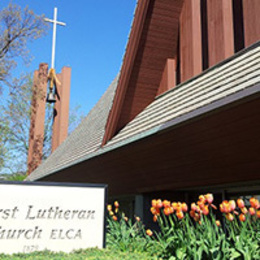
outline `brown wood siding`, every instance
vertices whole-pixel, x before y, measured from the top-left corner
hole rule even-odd
[[[166,0],[162,1],[154,1],[150,4],[140,43],[136,61],[134,65],[133,70],[126,94],[126,99],[124,100],[124,104],[117,127],[117,132],[129,122],[147,106],[153,101],[157,93],[167,58],[172,58],[176,55],[177,47],[178,27],[178,20],[181,8],[176,4],[171,6],[170,10]],[[153,68],[148,64],[149,60],[153,60]],[[163,5],[159,8],[159,3]],[[158,8],[155,8],[155,3]],[[144,65],[146,62],[147,66]]]
[[[104,144],[117,132],[129,122],[148,105],[153,101],[157,93],[162,76],[165,64],[168,58],[174,58],[177,51],[179,16],[181,11],[183,0],[176,0],[173,4],[172,0],[152,0],[148,1],[139,1],[140,9],[145,2],[147,6],[146,16],[140,28],[135,25],[142,19],[138,16],[144,15],[137,10],[134,24],[131,33],[122,68],[115,100],[108,120],[106,132],[103,143]],[[136,42],[135,53],[131,53],[134,46],[134,42]],[[136,40],[139,34],[140,39]]]
[[[63,67],[61,73],[57,75],[59,80],[61,84],[57,84],[56,87],[56,101],[54,109],[53,133],[52,136],[52,152],[66,139],[68,135],[69,117],[69,110],[70,90],[71,72],[71,68],[67,67]]]
[[[167,59],[162,77],[160,83],[157,95],[159,95],[163,93],[176,86],[176,59]]]
[[[135,18],[133,22],[131,32],[125,54],[124,59],[121,70],[117,89],[115,95],[113,104],[109,115],[103,140],[101,144],[104,144],[111,139],[117,130],[118,121],[121,113],[123,104],[126,97],[126,93],[132,71],[134,62],[135,61],[142,32],[146,17],[148,8],[151,0],[143,0],[138,3],[135,13]]]
[[[47,86],[48,64],[44,63],[41,63],[38,70],[34,72],[33,83],[33,93],[31,105],[31,110],[30,129],[29,136],[28,159],[27,158],[28,167],[27,174],[30,174],[34,170],[41,164],[43,152],[44,131],[45,113],[46,98],[47,90]]]
[[[202,72],[202,57],[201,34],[201,19],[200,4],[200,0],[186,0],[184,3],[180,19],[180,68],[181,82],[182,82]]]
[[[260,11],[260,1],[258,0],[243,0],[244,23],[245,48],[246,47],[260,40],[260,21],[259,17]]]
[[[162,93],[159,89],[167,59],[177,58],[177,84],[201,73],[202,70],[212,66],[224,60],[243,48],[244,44],[242,40],[244,33],[245,37],[245,47],[260,39],[260,23],[257,16],[260,11],[260,0],[174,0],[139,0],[137,9],[123,64],[116,94],[112,108],[109,117],[103,144],[107,143],[113,136],[153,101],[157,93]],[[243,28],[243,16],[244,18],[244,31]]]
[[[209,59],[209,66],[212,66],[225,59],[233,55],[234,53],[234,38],[233,21],[232,0],[212,0],[207,2],[208,22],[208,37]]]
[[[108,183],[109,195],[132,194],[162,190],[172,190],[209,185],[215,185],[246,181],[260,181],[259,173],[260,163],[259,157],[260,151],[260,115],[259,111],[260,103],[259,95],[256,99],[230,107],[216,113],[201,117],[186,124],[173,128],[161,133],[128,145],[74,166],[73,171],[69,168],[57,174],[49,176],[42,180],[55,181],[74,181],[104,183]]]

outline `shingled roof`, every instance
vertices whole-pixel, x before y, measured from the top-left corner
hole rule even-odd
[[[113,150],[146,137],[193,118],[215,110],[229,104],[242,100],[246,97],[260,93],[260,43],[257,43],[213,67],[196,77],[159,96],[145,109],[138,115],[118,133],[105,146],[101,146],[107,121],[108,115],[112,105],[115,92],[117,86],[118,78],[115,79],[106,92],[82,123],[65,141],[47,160],[28,177],[28,180],[36,180],[55,173],[68,167],[102,154]]]
[[[244,95],[251,93],[249,90],[253,86],[260,83],[260,48],[259,43],[257,43],[222,62],[190,80],[159,96],[145,109],[139,114],[116,135],[107,145],[112,145],[121,142],[126,142],[127,139],[137,139],[147,134],[149,135],[153,132],[162,128],[164,124],[173,120],[180,122],[180,119],[183,115],[186,121],[188,118],[187,116],[190,112],[194,118],[196,110],[197,115],[200,108],[204,108],[211,105],[213,110],[217,108],[216,103],[239,92],[244,91]],[[202,109],[204,114],[206,109]],[[259,84],[257,87],[259,93]],[[233,101],[229,98],[229,102]],[[223,106],[222,102],[219,106]]]
[[[118,80],[118,76],[117,76],[97,103],[82,122],[56,150],[34,171],[28,176],[27,180],[34,180],[74,164],[89,154],[92,153],[100,148],[103,138],[107,121],[108,115],[110,111],[112,105],[115,92],[117,85]]]

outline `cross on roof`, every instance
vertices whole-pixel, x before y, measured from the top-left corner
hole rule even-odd
[[[51,19],[46,18],[44,19],[45,21],[53,23],[53,31],[52,48],[52,53],[51,68],[54,69],[55,58],[55,54],[56,38],[56,30],[57,24],[60,25],[65,26],[66,24],[62,22],[57,21],[57,9],[55,6],[54,11],[54,16],[53,20]]]

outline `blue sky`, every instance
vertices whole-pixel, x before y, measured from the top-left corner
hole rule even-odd
[[[36,14],[44,14],[48,19],[53,17],[54,6],[58,8],[58,20],[66,23],[66,27],[58,26],[57,33],[55,67],[57,72],[60,72],[63,66],[70,66],[72,70],[71,89],[71,98],[70,102],[72,106],[80,105],[85,115],[97,102],[119,71],[121,66],[133,18],[136,5],[136,0],[51,0],[13,0],[12,2],[18,4],[24,8],[27,4]],[[29,44],[29,48],[34,58],[29,67],[22,66],[18,66],[16,73],[27,72],[32,72],[38,68],[39,63],[46,62],[50,65],[51,61],[52,26],[47,35]],[[6,7],[11,0],[0,0],[0,8]]]

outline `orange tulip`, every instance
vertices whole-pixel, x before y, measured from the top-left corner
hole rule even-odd
[[[197,213],[195,213],[194,221],[195,220],[197,222],[200,220],[201,216]]]
[[[135,218],[137,222],[140,222],[141,221],[140,217],[136,216]]]
[[[242,222],[245,222],[246,220],[246,216],[244,214],[240,214],[239,216],[239,220]]]
[[[218,227],[222,225],[221,224],[219,220],[216,220],[216,224]]]
[[[124,217],[125,222],[128,222],[128,217]]]
[[[258,209],[260,206],[258,199],[257,199],[253,197],[251,199],[250,197],[250,201],[249,199],[251,207],[256,208],[254,209]]]
[[[192,218],[194,218],[196,213],[194,210],[191,210],[189,213]]]
[[[147,235],[151,237],[153,234],[153,232],[149,229],[147,229],[146,232]]]
[[[157,201],[154,199],[153,198],[151,205],[152,203],[152,207],[155,208],[156,208],[157,204]]]
[[[117,216],[114,216],[112,217],[114,221],[117,221]]]
[[[156,215],[158,213],[158,209],[153,207],[151,207],[150,210],[153,215]]]
[[[182,203],[181,208],[183,212],[187,212],[188,211],[188,207],[186,203]]]
[[[191,210],[196,211],[197,211],[197,205],[194,203],[192,203],[191,206]]]
[[[174,202],[171,204],[174,210],[177,210],[178,204],[175,202]]]
[[[250,206],[249,211],[250,215],[252,216],[256,214],[255,208],[251,207]]]
[[[205,215],[208,215],[209,214],[209,210],[208,205],[204,205],[206,206],[202,209],[202,213]]]
[[[226,217],[229,221],[233,221],[234,220],[234,216],[230,213],[228,213],[227,212]]]
[[[197,203],[200,209],[201,209],[202,211],[205,206],[204,202],[202,201],[198,201]]]
[[[244,201],[241,199],[237,199],[237,204],[240,209],[245,207]]]
[[[178,205],[176,211],[177,212],[181,212],[182,210],[182,206],[180,205]]]
[[[247,208],[246,207],[242,207],[244,208],[241,208],[241,212],[244,214],[247,214],[248,212]]]
[[[209,204],[213,204],[212,203],[214,199],[213,194],[209,193],[205,195],[204,196],[206,200]]]
[[[114,204],[115,207],[118,208],[119,208],[119,204],[118,201],[115,201]]]
[[[220,205],[220,211],[223,213],[230,213],[231,212],[231,208],[229,202],[226,200],[224,200]]]
[[[205,195],[200,195],[199,197],[199,201],[204,204],[205,204],[206,200],[207,199],[203,196]]]
[[[156,222],[157,222],[158,216],[156,215],[153,216],[153,221]]]
[[[229,202],[230,210],[233,211],[234,211],[236,207],[236,203],[235,200],[230,200]]]
[[[258,211],[256,212],[257,218],[260,218],[260,210],[256,210]]]
[[[168,216],[173,212],[171,211],[170,207],[165,207],[167,208],[163,208],[165,209],[163,210],[165,215]]]
[[[158,208],[162,208],[163,207],[163,203],[162,203],[161,199],[158,199],[156,202],[156,207]]]
[[[171,203],[169,202],[171,201],[165,200],[161,203],[163,203],[163,207],[170,207]]]
[[[181,211],[177,212],[176,211],[176,215],[179,220],[183,219],[184,215],[185,214]]]

